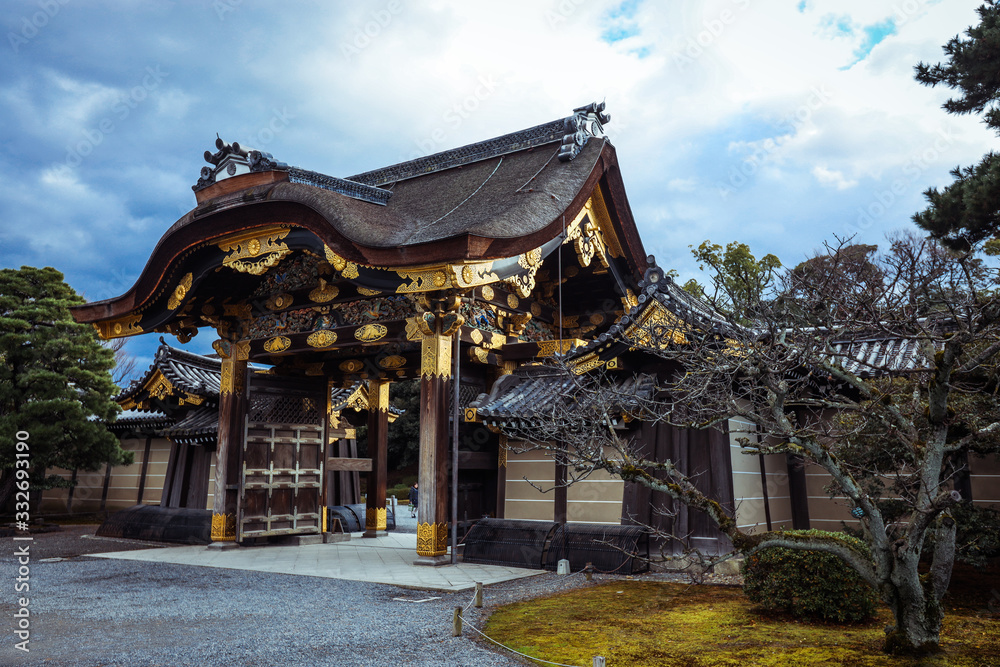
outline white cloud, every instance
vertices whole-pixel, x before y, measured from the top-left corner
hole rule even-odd
[[[812,173],[818,182],[824,185],[830,185],[839,190],[843,190],[851,188],[857,185],[857,180],[847,180],[841,172],[836,170],[831,170],[822,165],[818,165],[813,168]]]

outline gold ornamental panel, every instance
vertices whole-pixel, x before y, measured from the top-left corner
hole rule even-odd
[[[266,308],[273,311],[290,307],[293,302],[293,297],[289,294],[284,293],[271,296],[265,303]]]
[[[324,348],[333,345],[337,340],[337,334],[334,332],[326,330],[319,330],[321,331],[316,331],[309,335],[306,341],[310,347],[319,348]]]
[[[228,237],[217,244],[220,250],[230,253],[223,259],[222,264],[238,272],[260,276],[277,264],[292,252],[282,240],[289,234],[290,230],[287,226],[258,229]]]
[[[289,348],[291,344],[290,338],[283,336],[278,336],[267,340],[263,346],[266,352],[275,353],[281,352]]]
[[[356,373],[360,371],[364,368],[364,364],[360,360],[352,359],[340,363],[338,367],[341,370],[348,373]]]
[[[517,296],[513,293],[509,293],[506,300],[509,307],[513,309],[518,308],[519,304],[519,300]]]
[[[307,297],[312,301],[318,303],[326,303],[336,298],[339,294],[339,290],[336,286],[328,285],[324,279],[320,279],[320,285],[311,291]]]
[[[390,355],[379,360],[379,366],[385,369],[397,369],[406,365],[406,361],[405,357],[398,355]]]
[[[138,324],[141,319],[141,315],[131,315],[109,321],[96,323],[93,325],[102,339],[108,339],[129,336],[144,333],[142,328]]]
[[[184,276],[176,287],[168,300],[167,306],[169,310],[175,310],[179,307],[190,290],[193,280],[193,274],[189,272]]]
[[[354,335],[357,340],[364,342],[374,342],[383,338],[387,333],[387,329],[384,325],[378,324],[366,324],[355,330]]]
[[[384,291],[377,289],[373,289],[362,287],[356,287],[358,293],[365,296],[376,296],[381,295]]]

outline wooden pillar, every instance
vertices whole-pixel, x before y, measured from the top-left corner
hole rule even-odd
[[[142,504],[149,464],[152,437],[147,436],[145,440],[145,444],[141,472],[140,479],[138,488],[136,504]]]
[[[246,410],[247,406],[246,384],[248,345],[238,344],[229,348],[230,355],[223,355],[221,370],[217,456],[211,538],[213,543],[232,543],[238,540],[238,504],[240,493],[240,461],[242,453]],[[221,352],[230,346],[217,345],[216,350]]]
[[[417,538],[417,564],[436,565],[448,563],[448,490],[449,468],[448,445],[448,390],[452,372],[452,336],[465,320],[457,313],[447,311],[457,309],[458,298],[434,301],[431,311],[417,315],[417,323],[423,335],[421,345],[421,374],[419,481],[418,508],[419,520]]]
[[[554,513],[553,519],[556,523],[565,524],[567,520],[567,511],[568,507],[567,496],[567,468],[566,463],[561,453],[556,455],[555,462]],[[563,445],[560,442],[560,449]]]
[[[386,497],[387,473],[387,437],[390,381],[385,378],[368,379],[368,400],[369,408],[368,431],[368,454],[372,461],[372,468],[368,478],[368,490],[366,502],[365,537],[375,537],[386,534],[387,522]]]
[[[506,434],[500,434],[498,448],[497,484],[496,491],[496,518],[504,519],[505,513],[506,481],[508,442]]]

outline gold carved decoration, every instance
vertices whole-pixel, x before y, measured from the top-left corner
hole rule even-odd
[[[205,402],[205,397],[198,396],[189,392],[184,392],[185,396],[179,399],[179,405],[191,404],[192,405],[200,405]]]
[[[495,295],[493,288],[487,285],[482,287],[481,291],[482,297],[486,300],[493,300]]]
[[[573,338],[567,339],[543,341],[537,343],[539,351],[537,356],[542,357],[553,356],[557,354],[564,354],[570,351],[574,347],[584,346],[585,342],[584,340]]]
[[[284,294],[277,294],[270,297],[265,303],[265,307],[272,311],[286,308],[292,305],[293,301],[293,297],[289,294],[282,293]]]
[[[320,376],[324,375],[324,362],[318,362],[314,363],[309,363],[305,364],[305,374],[308,376]]]
[[[306,341],[309,346],[316,348],[324,348],[333,345],[337,340],[337,334],[334,332],[326,330],[319,330],[321,331],[316,331],[309,335]]]
[[[510,328],[511,334],[516,336],[523,333],[528,323],[533,317],[531,313],[515,313],[510,316]]]
[[[447,551],[447,540],[448,526],[445,522],[432,524],[424,522],[418,525],[417,542],[417,552],[418,556],[431,556],[429,557],[444,555]]]
[[[348,373],[356,373],[360,371],[364,368],[364,364],[361,361],[354,359],[342,362],[338,365],[339,369]]]
[[[535,317],[539,317],[542,313],[542,309],[539,303],[533,302],[530,307],[531,314]]]
[[[621,300],[626,311],[628,311],[630,308],[638,306],[638,300],[636,296],[630,288],[626,288],[626,295],[621,298]]]
[[[602,366],[605,362],[598,357],[596,353],[592,352],[578,359],[574,365],[572,370],[574,374],[579,375]]]
[[[362,295],[367,296],[376,296],[381,295],[384,291],[377,289],[371,289],[363,287],[357,287],[357,292]]]
[[[359,277],[358,265],[349,261],[333,252],[328,246],[324,245],[325,256],[330,265],[344,277],[350,279]]]
[[[236,343],[233,347],[235,354],[235,359],[241,361],[246,361],[249,359],[250,347],[250,342],[245,340]]]
[[[259,229],[235,235],[221,241],[217,245],[222,251],[230,253],[223,259],[222,264],[236,271],[260,276],[277,264],[292,252],[282,240],[288,235],[291,229],[283,227],[270,227],[272,228]]]
[[[496,350],[506,344],[507,340],[506,336],[502,334],[497,333],[493,332],[491,335],[491,339],[488,346]]]
[[[384,337],[387,333],[387,329],[384,325],[378,324],[366,324],[355,330],[354,335],[357,340],[364,342],[372,342],[377,341]]]
[[[478,329],[473,329],[470,334],[470,339],[477,345],[483,342],[483,333]]]
[[[474,346],[469,348],[469,354],[471,359],[480,363],[484,364],[488,363],[488,359],[489,351],[481,347]]]
[[[506,467],[508,460],[508,437],[504,434],[500,434],[499,438],[498,467]]]
[[[229,514],[221,514],[213,513],[211,531],[211,540],[214,542],[231,542],[236,540],[236,519],[235,515]]]
[[[457,266],[451,267],[451,273],[456,277],[455,281],[459,287],[471,287],[499,281],[499,276],[493,270],[493,260],[486,262],[462,265],[460,272]],[[493,298],[486,296],[487,287],[483,287],[483,293],[485,299]]]
[[[383,358],[379,361],[379,366],[385,369],[397,369],[406,365],[406,361],[405,357],[398,355],[391,355]]]
[[[278,336],[267,340],[263,345],[265,351],[272,353],[276,353],[281,352],[289,348],[291,344],[290,338],[283,336]]]
[[[464,422],[478,422],[477,410],[476,408],[466,408],[464,412]]]
[[[421,375],[428,377],[450,377],[452,372],[451,364],[452,342],[451,337],[440,335],[431,335],[423,337],[421,349]]]
[[[427,269],[413,270],[396,270],[398,277],[412,282],[399,285],[396,290],[397,293],[414,293],[434,290],[452,286],[452,282],[445,272],[445,267],[432,267]]]
[[[176,287],[168,300],[167,306],[169,310],[176,310],[181,304],[191,288],[193,280],[193,274],[189,272],[184,276]]]
[[[625,338],[637,347],[656,348],[663,348],[670,344],[684,344],[688,342],[684,332],[692,328],[654,299],[643,312],[636,322],[630,325],[624,333]]]
[[[147,386],[147,390],[150,396],[161,400],[165,399],[168,395],[173,395],[174,391],[173,387],[167,378],[158,372]]]
[[[526,271],[520,275],[512,276],[504,281],[512,286],[518,294],[523,298],[528,297],[535,287],[536,275],[542,260],[541,251],[540,247],[522,254],[518,258],[518,264]],[[510,304],[510,298],[507,303]],[[517,306],[510,306],[514,308]]]
[[[325,280],[321,278],[319,286],[311,291],[307,297],[312,301],[318,303],[326,303],[336,298],[339,294],[339,289],[335,286],[327,284]]]
[[[519,304],[519,299],[515,294],[511,293],[507,295],[506,301],[509,307],[513,309],[517,308]],[[527,294],[522,295],[527,297]]]
[[[422,339],[422,334],[417,319],[417,317],[406,319],[405,331],[406,339],[410,341],[416,341]]]
[[[600,190],[598,187],[568,226],[564,243],[573,243],[581,267],[589,266],[595,256],[606,269],[609,265],[608,257],[623,257],[622,251]],[[571,277],[577,273],[569,271],[577,267],[568,267],[564,274]]]
[[[101,338],[105,340],[115,338],[130,336],[145,333],[138,324],[141,319],[141,315],[129,315],[124,317],[112,320],[96,323],[93,325]]]

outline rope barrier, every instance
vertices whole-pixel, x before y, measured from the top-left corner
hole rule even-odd
[[[527,659],[558,667],[580,667],[577,665],[571,665],[549,661],[523,653],[501,643],[487,635],[464,618],[464,612],[468,611],[476,601],[475,592],[472,599],[463,609],[463,616],[459,617],[462,628],[467,626],[484,638],[502,648]],[[574,574],[580,574],[585,571],[581,570]]]
[[[544,663],[550,665],[554,665],[558,667],[580,667],[577,665],[571,665],[549,661],[522,653],[503,644],[490,637],[470,623],[463,620],[463,627],[466,625],[472,629],[484,638],[509,651],[518,655],[534,661]]]

